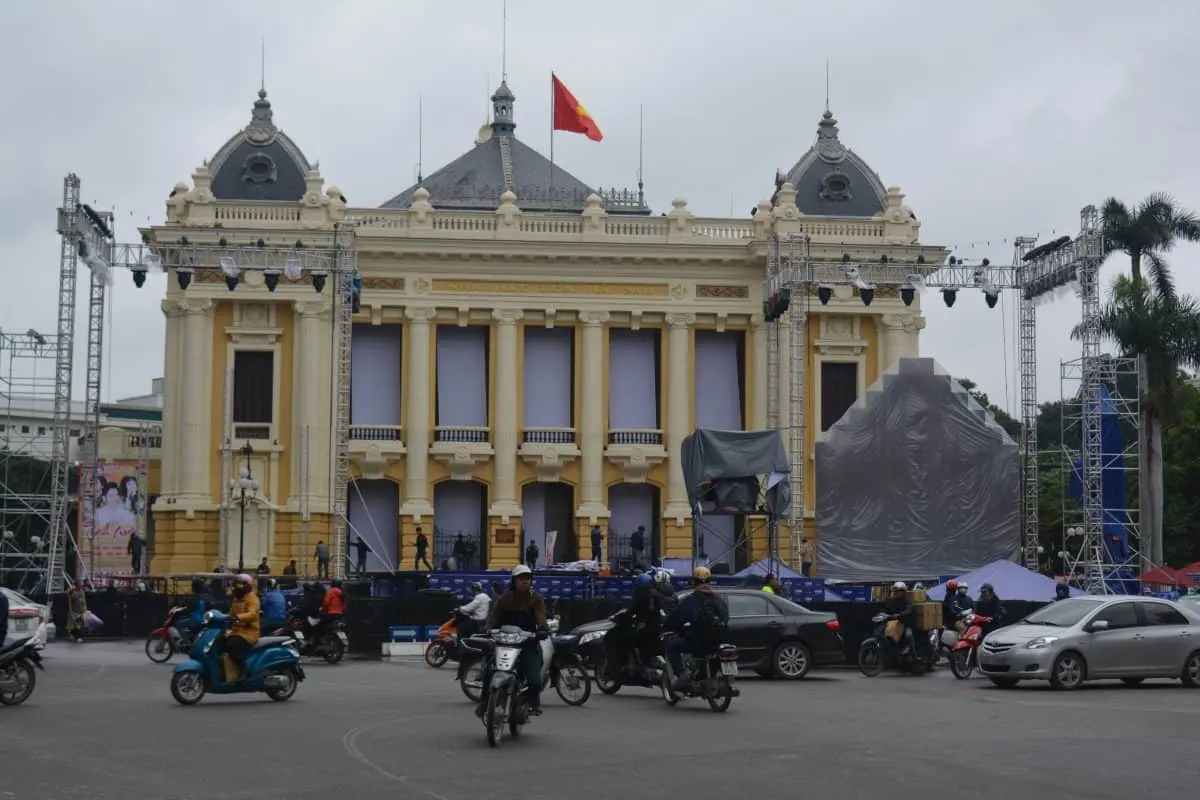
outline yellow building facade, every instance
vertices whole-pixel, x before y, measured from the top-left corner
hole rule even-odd
[[[745,219],[702,218],[678,198],[667,213],[652,216],[637,192],[600,192],[549,163],[515,136],[513,93],[503,83],[493,97],[494,118],[466,154],[379,207],[352,207],[278,127],[264,92],[254,106],[251,122],[169,196],[165,223],[144,232],[153,242],[311,248],[332,246],[339,226],[353,221],[363,297],[353,323],[350,523],[372,549],[372,569],[412,568],[420,529],[430,539],[429,560],[446,558],[458,531],[475,541],[469,558],[495,569],[513,566],[530,537],[546,547],[541,528],[555,527],[554,559],[587,558],[595,525],[613,558],[636,520],[646,519],[646,555],[691,558],[695,538],[678,456],[681,440],[704,421],[703,404],[721,379],[698,379],[700,343],[735,337],[739,421],[748,430],[768,425],[767,334],[762,291],[772,237],[806,236],[811,258],[942,262],[946,251],[919,243],[919,224],[897,187],[886,188],[863,160],[843,146],[832,114],[820,119],[816,143],[763,193],[769,196]],[[153,571],[160,574],[210,570],[216,563],[251,568],[264,556],[277,575],[289,560],[311,574],[316,543],[331,541],[335,469],[333,292],[282,276],[272,292],[263,273],[247,270],[231,290],[217,271],[198,271],[186,290],[168,281],[162,439],[151,455],[155,480]],[[916,355],[923,316],[881,288],[868,307],[847,287],[838,287],[827,304],[812,303],[805,354],[781,353],[777,400],[787,426],[788,365],[804,358],[807,386],[809,476],[814,441],[896,358]],[[642,397],[637,371],[655,390],[643,424],[617,412],[613,386]],[[554,394],[534,379],[569,381],[552,426],[527,393]],[[618,362],[616,340],[652,342],[652,360]],[[764,536],[739,543],[739,562],[765,554]],[[451,352],[450,341],[479,343],[470,361]],[[550,368],[551,339],[569,365]],[[805,491],[810,526],[814,498],[810,479]],[[531,496],[543,505],[531,522]],[[251,489],[229,488],[241,475]]]

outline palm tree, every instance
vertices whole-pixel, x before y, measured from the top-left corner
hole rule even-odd
[[[1171,422],[1178,410],[1178,396],[1181,384],[1180,367],[1194,368],[1200,364],[1200,302],[1188,296],[1161,293],[1135,278],[1120,275],[1114,283],[1109,301],[1101,310],[1099,325],[1101,335],[1115,342],[1125,357],[1138,357],[1141,392],[1139,436],[1139,508],[1143,561],[1157,566],[1163,564],[1163,465],[1162,432],[1164,422]],[[1081,327],[1072,332],[1075,338],[1080,337]],[[1154,269],[1165,275],[1162,263]]]
[[[1166,298],[1175,294],[1174,281],[1164,257],[1180,240],[1194,242],[1200,241],[1200,216],[1191,211],[1181,208],[1168,193],[1156,193],[1150,195],[1131,210],[1117,198],[1109,198],[1104,204],[1101,215],[1101,228],[1105,244],[1105,256],[1119,250],[1129,256],[1132,277],[1135,282],[1142,282],[1147,275],[1157,292]]]

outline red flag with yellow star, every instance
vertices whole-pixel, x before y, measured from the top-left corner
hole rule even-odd
[[[585,134],[590,140],[599,142],[603,139],[603,135],[594,120],[586,109],[557,77],[552,73],[553,130]]]

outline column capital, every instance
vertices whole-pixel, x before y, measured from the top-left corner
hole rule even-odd
[[[295,316],[302,318],[312,319],[319,318],[323,316],[328,317],[330,314],[330,307],[323,303],[308,301],[296,301],[292,304]]]
[[[665,320],[671,329],[686,329],[695,323],[696,317],[695,313],[672,313],[666,315]]]
[[[160,304],[162,312],[167,318],[177,318],[183,316],[184,312],[181,302],[176,300],[168,299],[163,299]]]
[[[518,309],[494,309],[491,316],[503,326],[511,326],[516,324],[524,316],[522,311]]]
[[[422,323],[426,324],[435,318],[437,313],[436,308],[428,307],[420,307],[408,306],[405,310],[405,317],[409,320],[415,323]]]
[[[609,312],[603,311],[588,310],[579,312],[578,317],[584,327],[599,327],[605,324],[609,320],[610,316]]]
[[[878,318],[880,322],[885,328],[897,330],[902,330],[907,333],[915,333],[925,328],[926,324],[926,320],[921,314],[909,313],[885,314]]]
[[[189,298],[178,302],[179,312],[188,315],[194,315],[198,316],[211,315],[215,308],[215,304],[212,300],[203,298]]]
[[[754,330],[758,330],[764,327],[765,323],[765,317],[761,314],[752,314],[749,321],[750,327]]]

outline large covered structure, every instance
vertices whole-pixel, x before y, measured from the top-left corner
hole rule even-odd
[[[505,82],[492,95],[494,119],[467,153],[375,208],[350,208],[297,145],[279,129],[264,91],[254,104],[251,121],[168,197],[166,222],[145,232],[151,243],[323,251],[352,239],[362,288],[345,365],[338,355],[338,309],[331,295],[274,267],[196,271],[186,290],[172,278],[163,306],[168,330],[162,442],[149,455],[161,463],[153,570],[178,573],[267,558],[277,573],[291,559],[310,569],[315,544],[339,535],[339,496],[346,498],[350,527],[370,547],[370,570],[413,567],[418,529],[432,538],[435,561],[454,553],[478,565],[511,566],[530,539],[539,543],[542,559],[568,560],[595,525],[605,534],[605,560],[619,561],[633,531],[643,526],[650,555],[692,557],[692,516],[678,452],[693,429],[751,430],[787,424],[767,417],[769,390],[785,408],[791,397],[788,380],[770,381],[761,287],[777,237],[805,236],[814,257],[943,261],[947,252],[919,242],[919,224],[902,197],[841,142],[835,119],[826,111],[814,143],[748,219],[698,218],[681,198],[662,216],[650,216],[641,191],[603,191],[543,157],[516,137],[515,97]],[[805,359],[813,415],[830,422],[805,442],[806,451],[895,359],[917,354],[921,307],[882,293],[870,308],[842,292],[813,314],[805,353],[781,352],[778,370],[786,375],[788,359]],[[737,544],[733,519],[722,536],[734,570],[766,555],[766,539]],[[338,487],[341,441],[348,441],[350,487]],[[228,486],[253,475],[246,499]],[[338,406],[343,388],[350,407],[344,431]],[[781,553],[794,553],[786,529]],[[246,503],[245,529],[234,510]]]

